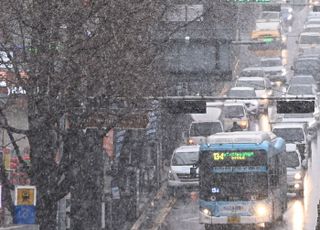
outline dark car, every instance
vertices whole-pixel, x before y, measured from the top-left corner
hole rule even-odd
[[[319,84],[320,82],[320,60],[318,56],[313,56],[309,55],[311,56],[301,56],[297,58],[294,62],[293,68],[292,68],[294,71],[294,75],[312,75],[317,83]]]

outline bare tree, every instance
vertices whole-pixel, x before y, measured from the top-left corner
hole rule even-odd
[[[28,106],[28,129],[24,130],[9,126],[3,112],[0,126],[7,130],[9,134],[18,133],[26,135],[30,145],[31,167],[28,171],[33,185],[37,186],[38,193],[37,206],[37,220],[40,225],[40,229],[53,230],[56,226],[57,201],[66,195],[70,190],[71,185],[82,182],[76,181],[77,177],[70,176],[75,167],[81,168],[88,164],[87,159],[82,157],[84,149],[77,147],[64,154],[60,161],[56,162],[56,154],[59,148],[61,140],[70,140],[70,136],[61,125],[61,118],[67,114],[70,125],[70,134],[74,136],[73,142],[75,146],[82,144],[86,139],[79,135],[79,131],[87,126],[89,118],[97,114],[99,105],[104,108],[102,125],[106,127],[106,131],[114,126],[118,121],[135,108],[142,97],[152,95],[160,95],[161,82],[154,67],[158,49],[157,45],[152,42],[152,28],[159,20],[165,7],[163,1],[88,0],[84,1],[78,0],[65,1],[61,0],[3,0],[0,4],[0,50],[6,52],[6,57],[1,57],[1,67],[6,67],[8,84],[20,86],[25,90]],[[126,102],[126,109],[120,110],[109,109],[120,98]],[[83,215],[91,213],[87,208]],[[74,155],[71,159],[69,154]],[[23,159],[19,156],[21,163]],[[17,145],[13,146],[18,149]]]

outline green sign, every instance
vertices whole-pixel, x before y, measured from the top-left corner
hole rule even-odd
[[[255,156],[255,152],[251,151],[245,151],[241,152],[213,152],[212,155],[212,160],[215,161],[219,161],[230,160],[239,161],[246,160]]]
[[[264,37],[263,40],[263,42],[267,43],[271,43],[274,39],[271,37]]]

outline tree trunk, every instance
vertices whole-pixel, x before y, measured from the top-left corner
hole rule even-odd
[[[30,146],[31,166],[31,183],[36,186],[37,190],[37,195],[36,214],[37,222],[40,226],[40,230],[56,230],[56,218],[57,210],[56,189],[57,191],[56,182],[56,178],[55,174],[57,167],[54,157],[54,145],[53,143],[54,139],[49,127],[43,127],[35,131],[29,133],[28,138]]]
[[[74,185],[71,189],[71,229],[82,230],[96,230],[101,229],[101,219],[102,217],[101,208],[103,189],[103,161],[102,138],[97,129],[87,129],[85,135],[80,129],[78,132],[78,144],[74,147],[78,150],[73,152],[72,160],[76,166],[73,167]]]

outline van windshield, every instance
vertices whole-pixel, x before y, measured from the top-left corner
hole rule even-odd
[[[257,90],[261,90],[265,89],[264,81],[262,80],[241,80],[241,81],[239,80],[236,85],[238,87],[251,87]]]
[[[239,118],[237,117],[241,118],[244,117],[244,108],[241,106],[225,106],[223,109],[224,117],[227,118]]]
[[[189,165],[193,165],[197,163],[199,158],[199,152],[197,151],[193,151],[195,152],[174,152],[174,154],[172,160],[172,165],[174,166]]]
[[[192,137],[199,136],[209,136],[223,131],[220,123],[218,122],[200,122],[198,123],[192,123],[190,130],[190,136],[194,136]]]
[[[304,141],[304,136],[303,129],[299,128],[274,128],[273,131],[273,133],[277,135],[279,137],[283,138],[287,143],[302,142]]]
[[[268,67],[281,66],[282,64],[282,60],[280,59],[268,59],[266,60],[262,60],[261,63],[262,66]]]
[[[229,97],[233,97],[237,98],[241,97],[246,98],[256,97],[256,94],[254,90],[230,90],[228,94]]]

